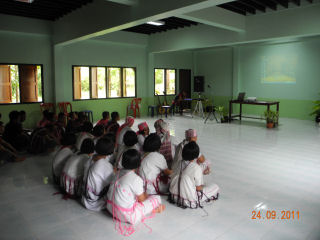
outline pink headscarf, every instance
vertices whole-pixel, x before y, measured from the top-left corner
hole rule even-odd
[[[189,129],[185,131],[185,138],[187,139],[195,137],[197,137],[197,133],[195,129]]]
[[[145,122],[143,122],[138,125],[139,132],[138,130],[137,134],[140,134],[140,131],[144,131],[142,130],[149,128],[147,123]]]

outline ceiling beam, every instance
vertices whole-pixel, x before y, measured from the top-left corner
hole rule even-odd
[[[136,5],[138,4],[138,0],[105,0],[108,1],[113,2],[125,5],[131,6]]]
[[[225,9],[221,8],[221,6],[216,6],[214,7],[208,8],[184,14],[179,16],[180,17],[184,19],[190,20],[190,21],[204,24],[237,32],[244,32],[245,30],[245,16],[241,15]]]
[[[271,0],[269,1],[276,3],[274,4],[278,4],[285,8],[288,8],[289,4],[288,2],[290,1],[287,0]]]
[[[233,7],[238,9],[242,11],[248,12],[252,14],[255,14],[256,12],[255,8],[251,6],[246,6],[248,5],[243,4],[240,2],[230,2],[232,3],[227,3],[228,5],[233,6]]]
[[[135,26],[140,25],[149,21],[153,21],[173,16],[177,16],[185,13],[207,8],[228,2],[232,0],[162,0],[139,0],[137,5],[128,6],[103,0],[96,0],[91,4],[74,12],[54,22],[54,43],[60,45],[65,45],[96,37]],[[83,16],[91,16],[89,18]]]
[[[291,0],[295,5],[300,6],[301,5],[301,1],[299,0]]]
[[[250,0],[240,0],[238,1],[245,5],[251,7],[253,7],[258,10],[262,12],[266,12],[266,6],[262,5]]]
[[[225,4],[221,5],[218,6],[220,7],[227,10],[240,14],[245,16],[246,15],[246,11],[236,8],[231,5]]]
[[[268,0],[250,0],[256,3],[257,4],[264,5],[262,6],[267,7],[275,11],[277,10],[277,4]]]

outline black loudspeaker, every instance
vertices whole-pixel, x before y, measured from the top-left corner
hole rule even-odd
[[[194,79],[194,92],[204,92],[204,76],[195,76]]]

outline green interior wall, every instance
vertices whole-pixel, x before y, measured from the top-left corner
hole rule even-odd
[[[261,100],[280,101],[280,117],[285,117],[301,119],[312,119],[313,117],[309,115],[313,106],[312,101],[319,98],[320,86],[320,68],[317,66],[320,61],[320,38],[315,38],[295,42],[260,45],[251,45],[239,47],[239,56],[238,60],[239,76],[239,91],[245,91],[247,96],[254,96]],[[295,68],[295,72],[296,84],[291,84],[280,83],[276,84],[267,84],[261,83],[262,57],[279,57],[288,59],[293,57],[297,59],[297,64]],[[248,114],[260,114],[264,111],[258,107],[246,106],[244,112]]]
[[[93,110],[94,122],[100,118],[103,111],[118,111],[123,118],[126,114],[126,109],[132,98],[73,101],[72,94],[72,65],[122,66],[137,67],[137,96],[143,99],[142,104],[141,115],[146,116],[148,105],[158,105],[158,100],[154,95],[154,68],[192,69],[192,89],[193,87],[193,75],[203,75],[205,79],[205,91],[203,95],[209,99],[208,104],[218,106],[224,106],[228,111],[228,101],[237,95],[241,91],[245,91],[248,96],[255,96],[261,100],[280,100],[280,116],[301,119],[313,119],[309,114],[313,105],[312,101],[319,98],[318,93],[320,89],[320,69],[317,65],[320,61],[320,38],[306,39],[290,43],[258,44],[189,51],[184,51],[161,53],[148,53],[147,45],[117,43],[113,42],[90,40],[66,46],[52,47],[51,37],[44,35],[26,34],[7,32],[0,32],[0,62],[7,63],[33,63],[44,64],[44,89],[45,102],[58,102],[65,101],[72,102],[74,111]],[[260,78],[261,74],[261,57],[276,55],[289,57],[293,54],[299,58],[296,73],[297,83],[292,85],[276,84],[261,84]],[[37,121],[41,118],[39,104],[18,104],[16,105],[0,105],[0,111],[3,115],[2,121],[7,122],[9,112],[13,110],[26,110],[28,117],[25,127],[34,127]],[[255,106],[244,106],[244,114],[262,115],[265,109]],[[167,99],[170,104],[174,96],[168,96]],[[177,71],[177,92],[179,88],[178,82],[179,73]],[[193,97],[197,97],[197,93],[193,93]],[[160,97],[162,103],[165,97]]]
[[[36,34],[27,34],[8,32],[0,31],[0,63],[33,64],[43,64],[43,73],[44,95],[44,100],[47,102],[52,102],[54,98],[53,93],[54,84],[53,81],[51,39],[49,36]],[[10,105],[0,105],[0,112],[2,115],[1,121],[8,122],[8,115],[10,111],[17,110],[25,110],[27,113],[27,119],[23,126],[30,128],[34,127],[36,123],[41,117],[39,104],[14,104]]]
[[[118,111],[122,119],[126,114],[126,108],[131,102],[132,98],[127,98],[92,100],[73,101],[72,78],[72,65],[79,65],[104,66],[113,66],[134,67],[136,68],[137,88],[137,97],[142,98],[142,105],[141,114],[145,116],[147,109],[147,104],[148,98],[146,98],[149,88],[146,76],[146,49],[144,46],[140,46],[127,44],[120,44],[101,41],[90,40],[62,47],[55,47],[55,71],[56,75],[55,82],[57,90],[56,95],[57,102],[65,101],[72,102],[73,110],[75,111],[88,110],[93,110],[94,121],[100,119],[103,111]]]

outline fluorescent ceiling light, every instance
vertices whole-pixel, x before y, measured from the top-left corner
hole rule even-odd
[[[14,0],[17,1],[27,3],[31,3],[35,1],[33,0]]]
[[[164,25],[166,23],[163,21],[150,21],[146,23],[148,24],[158,26]]]

